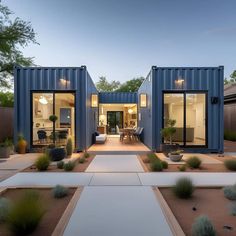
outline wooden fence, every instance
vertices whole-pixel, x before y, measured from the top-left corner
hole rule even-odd
[[[14,120],[13,122],[14,116],[14,109],[11,107],[0,107],[0,142],[4,141],[7,138],[13,138],[13,134]]]
[[[236,132],[236,103],[230,103],[228,104],[224,104],[224,129],[229,131],[233,131]]]

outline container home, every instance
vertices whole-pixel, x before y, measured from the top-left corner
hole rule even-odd
[[[224,124],[223,117],[224,98],[223,87],[223,66],[215,67],[153,67],[137,93],[98,93],[96,88],[85,66],[80,67],[15,67],[15,93],[15,111],[14,128],[15,142],[19,133],[23,134],[31,149],[44,146],[50,144],[55,136],[58,143],[64,145],[69,135],[71,137],[77,150],[84,150],[93,144],[95,131],[98,130],[111,136],[119,134],[119,129],[127,126],[138,127],[143,127],[141,139],[144,144],[152,150],[161,151],[161,145],[164,141],[160,133],[167,124],[167,120],[175,120],[176,132],[173,137],[173,142],[178,144],[184,149],[194,152],[223,152],[223,128]],[[50,121],[50,115],[57,115],[56,123]]]
[[[14,83],[14,97],[15,101],[14,114],[14,138],[16,143],[18,135],[22,133],[28,144],[31,149],[41,147],[52,143],[54,135],[59,144],[65,144],[67,137],[70,136],[77,150],[83,150],[92,145],[92,134],[96,128],[98,111],[98,93],[94,84],[85,66],[77,67],[27,67],[27,68],[15,66]],[[55,124],[48,119],[52,115],[56,115],[57,119]]]
[[[153,66],[150,72],[138,91],[139,109],[138,121],[140,126],[144,127],[143,142],[149,147],[154,150],[160,151],[163,140],[161,133],[162,128],[167,127],[167,120],[176,120],[175,124],[176,132],[173,137],[173,142],[177,143],[183,148],[193,152],[197,151],[204,152],[223,152],[224,103],[223,66],[215,67],[159,67]]]

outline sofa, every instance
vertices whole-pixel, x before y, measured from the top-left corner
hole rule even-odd
[[[101,144],[106,142],[107,138],[107,134],[98,134],[100,135],[96,135],[96,143],[101,143]]]

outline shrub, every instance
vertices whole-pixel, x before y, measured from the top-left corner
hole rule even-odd
[[[178,179],[174,187],[173,186],[173,190],[176,196],[180,198],[186,199],[191,197],[194,190],[194,187],[192,182],[191,179],[185,177],[181,177],[183,178]]]
[[[66,163],[65,162],[63,167],[65,171],[72,171],[73,170],[75,166],[75,162],[71,161],[70,161]]]
[[[230,213],[232,216],[236,216],[236,203],[235,202],[231,204],[230,205]]]
[[[10,201],[7,199],[3,197],[1,197],[0,200],[0,222],[2,222],[6,220],[8,216],[10,208]]]
[[[228,130],[225,130],[224,135],[224,139],[227,140],[232,141],[236,141],[236,132]]]
[[[10,210],[7,220],[8,223],[12,232],[18,235],[25,235],[33,232],[37,226],[41,219],[44,213],[43,206],[38,193],[34,191],[26,191],[22,197],[14,204]]]
[[[63,186],[59,185],[56,185],[53,189],[53,194],[54,198],[62,198],[68,195],[68,189]]]
[[[147,156],[150,161],[151,162],[156,160],[157,159],[159,158],[154,154],[156,153],[150,153],[148,154],[147,155]]]
[[[179,171],[183,172],[186,171],[186,167],[187,166],[183,165],[177,168],[179,168]]]
[[[68,138],[66,146],[66,151],[68,156],[71,156],[73,152],[73,148],[72,139],[70,138]]]
[[[213,225],[207,216],[200,216],[196,218],[192,226],[192,235],[195,236],[215,236],[216,234],[216,233],[215,229]]]
[[[232,200],[236,200],[236,184],[228,186],[227,186],[223,188],[224,195],[227,199]]]
[[[162,171],[163,169],[163,167],[161,161],[157,160],[153,161],[150,163],[151,170],[154,171]]]
[[[59,169],[63,169],[64,165],[64,162],[63,161],[59,161],[58,163],[57,161],[57,168]]]
[[[188,166],[192,168],[199,168],[201,164],[201,160],[196,156],[191,156],[193,157],[188,158],[186,162],[187,162]]]
[[[47,154],[41,154],[43,155],[39,156],[35,163],[36,167],[39,171],[43,171],[47,170],[50,163],[50,162],[49,158]]]
[[[90,157],[90,154],[86,152],[84,154],[84,158],[86,158],[86,159]]]
[[[165,161],[161,161],[161,162],[163,169],[168,169],[168,163]]]
[[[234,171],[236,171],[236,160],[232,159],[230,160],[225,160],[224,163],[225,167],[229,170]]]
[[[84,163],[86,161],[84,157],[80,157],[79,159],[79,163]]]

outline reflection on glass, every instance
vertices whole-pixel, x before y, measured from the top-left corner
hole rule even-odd
[[[61,144],[66,144],[66,141],[69,136],[71,136],[73,141],[75,136],[74,131],[75,126],[74,111],[74,94],[70,93],[56,93],[55,96],[55,115],[59,118],[56,122],[56,128],[55,132],[56,132],[57,141]]]
[[[205,113],[205,94],[186,94],[186,145],[204,145],[206,144],[205,129],[206,129],[205,124],[205,118],[206,120]]]
[[[183,94],[176,94],[178,93],[172,94],[167,93],[165,94],[164,95],[164,126],[166,129],[167,125],[167,120],[171,119],[176,121],[175,128],[176,128],[176,132],[173,136],[172,141],[181,145],[185,144],[184,143],[184,96]],[[165,139],[164,142],[167,142]]]

